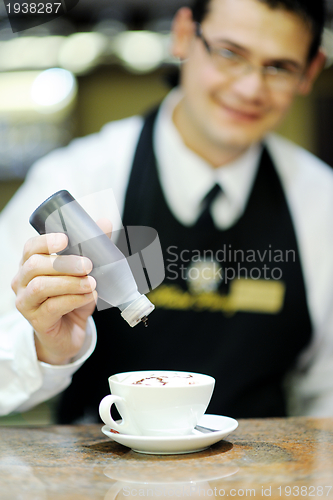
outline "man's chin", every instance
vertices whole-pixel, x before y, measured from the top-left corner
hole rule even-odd
[[[282,120],[273,119],[273,117],[262,117],[261,119],[255,120],[251,123],[241,123],[234,120],[222,119],[215,116],[211,121],[210,125],[207,123],[208,128],[210,126],[211,133],[217,137],[218,135],[224,144],[234,148],[234,147],[243,149],[247,148],[255,143],[261,142],[266,135],[277,127]],[[215,127],[211,125],[215,122]]]
[[[244,151],[254,144],[259,143],[266,134],[264,132],[252,133],[244,133],[244,130],[238,130],[234,131],[226,130],[228,131],[223,131],[219,134],[215,134],[216,142],[218,144],[222,147],[228,149],[240,152]]]

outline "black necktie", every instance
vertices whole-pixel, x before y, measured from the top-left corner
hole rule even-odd
[[[212,189],[208,192],[202,201],[202,211],[197,220],[195,226],[204,228],[209,227],[215,226],[211,214],[211,208],[212,204],[220,193],[223,192],[219,184],[215,184]]]

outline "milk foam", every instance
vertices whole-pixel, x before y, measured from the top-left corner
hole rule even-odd
[[[192,385],[198,382],[195,377],[191,374],[183,374],[177,373],[165,375],[161,374],[155,374],[153,373],[148,376],[140,378],[135,381],[131,383],[134,385],[140,385],[158,387],[168,386],[173,387],[180,387],[186,385]]]

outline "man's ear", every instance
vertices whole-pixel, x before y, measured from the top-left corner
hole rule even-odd
[[[326,54],[323,48],[320,48],[314,58],[310,62],[300,83],[298,89],[298,93],[301,95],[306,95],[310,93],[312,89],[314,83],[320,73],[323,69],[325,65],[326,61]]]
[[[187,7],[183,7],[178,10],[174,18],[172,25],[172,40],[171,49],[173,56],[174,56],[184,61],[188,56],[189,49],[191,41],[193,36],[194,28],[193,18],[191,9]]]

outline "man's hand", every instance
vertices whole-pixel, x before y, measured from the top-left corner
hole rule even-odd
[[[58,233],[38,236],[29,240],[25,245],[18,272],[12,282],[12,288],[16,295],[16,307],[30,323],[34,329],[37,355],[39,360],[56,365],[66,364],[78,353],[84,342],[87,320],[94,310],[97,297],[95,278],[88,276],[92,269],[92,264],[90,260],[84,257],[76,256],[62,256],[50,255],[66,248],[68,241],[66,235]],[[53,265],[55,259],[57,259],[56,270]]]

